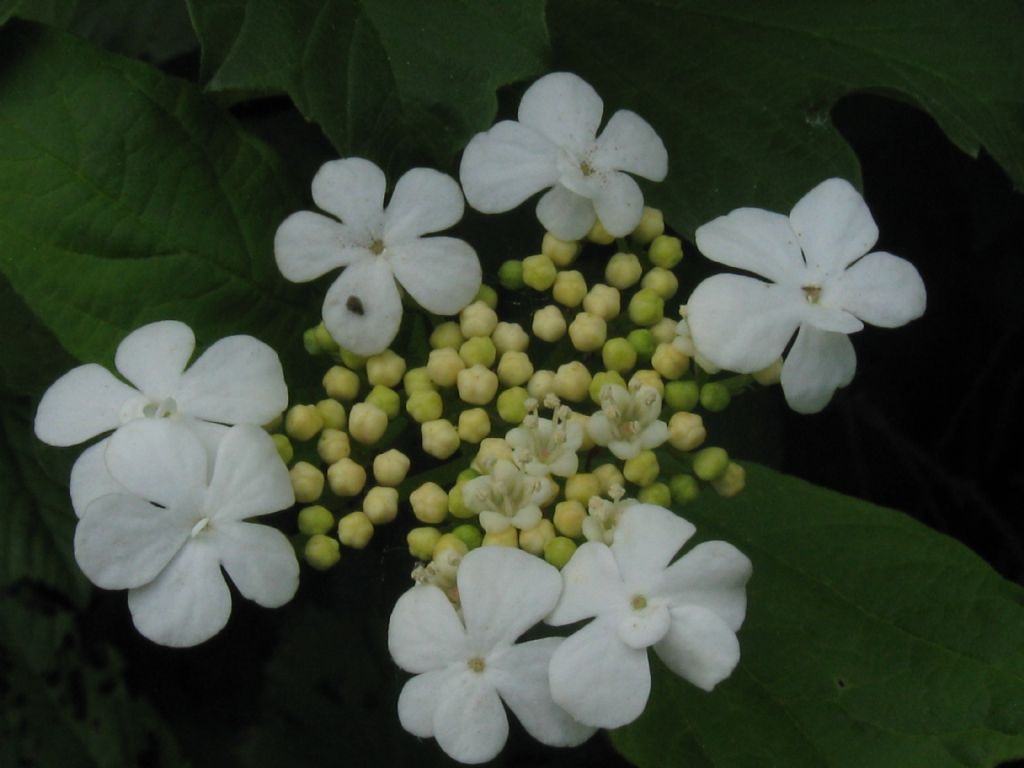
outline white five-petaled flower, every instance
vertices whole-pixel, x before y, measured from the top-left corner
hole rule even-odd
[[[182,424],[167,420],[139,419],[118,430],[107,440],[106,462],[111,474],[124,490],[92,500],[79,521],[74,538],[75,558],[92,583],[107,589],[129,589],[128,602],[135,625],[142,635],[160,644],[178,647],[197,645],[220,631],[229,619],[231,596],[222,573],[222,566],[242,595],[266,607],[278,607],[291,599],[298,585],[298,564],[291,544],[280,531],[244,520],[274,512],[295,503],[288,472],[268,434],[254,424],[230,427],[219,443],[211,473],[208,453],[196,435]]]
[[[489,533],[499,533],[511,526],[521,530],[527,530],[537,525],[542,519],[541,505],[551,498],[556,488],[548,476],[531,475],[507,459],[498,459],[488,474],[471,479],[463,486],[463,501],[469,509],[478,513],[481,527]]]
[[[618,385],[604,385],[600,392],[601,410],[590,417],[587,423],[588,433],[596,444],[607,447],[619,459],[626,460],[636,457],[643,450],[658,447],[669,438],[668,424],[659,419],[663,400],[657,390],[649,386],[640,386],[631,391]]]
[[[639,503],[623,511],[611,547],[599,542],[583,543],[563,571],[563,596],[547,620],[552,625],[566,625],[594,616],[594,620],[565,640],[550,659],[550,679],[553,699],[580,722],[597,727],[614,728],[630,723],[644,711],[652,682],[646,648],[651,646],[671,671],[707,691],[729,676],[740,659],[736,633],[744,620],[746,607],[745,585],[751,573],[751,562],[731,545],[717,540],[700,544],[673,563],[672,558],[696,530],[693,525],[664,508]]]
[[[386,348],[398,332],[403,308],[396,281],[426,310],[441,315],[455,314],[472,301],[481,284],[481,268],[475,250],[465,241],[450,237],[422,237],[454,226],[462,217],[465,205],[458,184],[449,176],[427,168],[411,169],[399,179],[385,209],[386,179],[380,168],[365,159],[349,158],[325,163],[311,182],[315,204],[337,219],[308,211],[293,213],[277,229],[274,246],[277,263],[284,277],[294,282],[310,281],[339,267],[346,268],[327,291],[323,307],[324,324],[337,343],[360,355],[376,354]]]
[[[212,456],[228,425],[241,423],[264,424],[280,414],[287,405],[288,394],[280,361],[274,349],[251,336],[232,336],[217,341],[186,369],[195,347],[195,336],[188,326],[178,321],[160,321],[137,328],[120,343],[115,354],[115,367],[131,384],[126,384],[98,364],[86,364],[73,369],[52,384],[42,398],[35,419],[35,434],[44,442],[57,446],[76,445],[139,418],[164,418],[180,422],[196,432]],[[105,494],[123,490],[111,477],[103,460],[108,441],[102,440],[84,451],[72,468],[70,486],[73,507],[80,517],[89,502]]]
[[[569,477],[577,472],[578,464],[578,452],[583,440],[582,426],[577,422],[570,420],[571,412],[567,406],[560,405],[555,408],[551,419],[539,417],[536,412],[528,414],[521,426],[512,429],[506,435],[505,440],[513,449],[514,460],[528,475],[545,476],[549,474],[561,477]]]
[[[537,217],[545,228],[559,238],[571,240],[583,237],[598,219],[610,235],[625,236],[636,228],[643,212],[643,194],[630,173],[658,182],[666,178],[668,162],[665,146],[649,124],[631,110],[617,111],[597,137],[603,111],[603,101],[593,88],[575,74],[561,72],[544,76],[526,90],[518,108],[518,121],[502,121],[472,139],[464,152],[459,173],[469,205],[485,213],[509,211],[537,192],[549,188],[537,204]]]
[[[782,367],[781,382],[788,404],[797,412],[814,413],[825,407],[835,391],[851,382],[856,366],[855,352],[847,334],[862,330],[864,322],[887,328],[900,326],[920,316],[926,307],[926,290],[914,265],[886,252],[869,252],[878,238],[878,229],[862,197],[848,182],[837,178],[820,183],[797,203],[788,217],[754,208],[740,208],[696,229],[696,241],[703,254],[714,261],[763,276],[771,283],[747,276],[723,274],[708,278],[695,289],[688,302],[688,323],[699,352],[717,366],[746,374],[770,366],[783,352],[795,332],[797,336]]]
[[[578,724],[553,702],[548,683],[548,665],[562,638],[547,638],[516,644],[516,639],[544,618],[556,603],[562,586],[558,571],[543,561],[519,550],[488,546],[468,553],[459,567],[457,578],[462,618],[440,588],[417,585],[400,597],[391,615],[388,636],[389,649],[397,665],[416,675],[404,685],[397,706],[402,727],[420,738],[433,737],[447,754],[464,763],[482,763],[498,755],[507,738],[508,722],[502,704],[503,700],[531,735],[549,746],[574,746],[588,739],[595,729]]]

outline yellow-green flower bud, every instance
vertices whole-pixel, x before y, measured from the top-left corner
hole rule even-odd
[[[470,338],[460,346],[459,355],[467,366],[481,365],[488,368],[493,364],[496,357],[496,348],[492,340],[488,336]]]
[[[482,301],[476,301],[463,308],[459,315],[459,327],[462,334],[466,339],[478,337],[489,337],[496,327],[498,320],[495,310]]]
[[[419,521],[430,524],[437,524],[443,522],[448,513],[448,494],[437,484],[433,482],[427,482],[421,485],[410,494],[409,499],[414,515]]]
[[[566,321],[560,309],[552,304],[538,310],[533,314],[532,328],[533,334],[542,341],[553,342],[564,336],[567,326]]]
[[[498,460],[503,459],[512,460],[512,447],[502,438],[489,437],[482,440],[476,455],[471,465],[473,469],[482,474],[487,474]]]
[[[345,408],[341,403],[334,399],[325,399],[317,402],[316,407],[322,418],[324,428],[337,429],[344,429],[346,425],[347,419]]]
[[[375,486],[368,491],[363,501],[363,510],[370,522],[376,525],[387,524],[394,520],[397,515],[399,498],[397,489],[391,487]]]
[[[307,462],[299,461],[291,468],[289,473],[296,501],[300,503],[309,503],[317,501],[322,494],[324,485],[324,476],[320,469]]]
[[[549,257],[554,264],[561,268],[569,266],[576,258],[579,252],[579,245],[577,241],[568,241],[559,239],[549,232],[546,232],[542,242],[541,253]]]
[[[588,451],[594,448],[596,445],[588,430],[587,425],[591,416],[576,411],[572,411],[569,416],[569,423],[575,423],[579,425],[582,436],[582,440],[579,451]]]
[[[491,336],[497,352],[503,354],[510,351],[525,352],[529,344],[529,336],[519,323],[499,322]]]
[[[664,401],[672,411],[692,411],[699,402],[699,385],[694,381],[672,381],[665,386]]]
[[[340,560],[340,546],[337,540],[322,534],[317,534],[310,537],[307,541],[304,548],[304,557],[307,563],[316,570],[325,571],[334,566]]]
[[[763,369],[753,372],[752,377],[760,386],[771,386],[780,382],[783,363],[783,358],[779,357],[770,365]]]
[[[643,450],[635,457],[626,461],[623,467],[623,475],[629,481],[641,487],[645,487],[653,483],[657,480],[660,470],[657,458],[652,450]]]
[[[395,449],[391,449],[376,456],[373,461],[373,473],[377,483],[383,486],[397,486],[404,480],[410,467],[410,459],[403,453]]]
[[[629,318],[634,323],[641,326],[652,326],[662,319],[664,311],[664,300],[652,290],[642,288],[631,298],[628,309]]]
[[[480,364],[476,364],[461,371],[457,374],[457,385],[459,396],[464,402],[476,405],[484,405],[492,401],[498,389],[498,376],[488,368]]]
[[[280,457],[285,464],[290,463],[294,456],[294,449],[290,441],[286,435],[278,433],[271,436]]]
[[[497,368],[497,374],[500,382],[505,386],[519,386],[527,383],[534,372],[533,364],[525,352],[508,351],[502,355]]]
[[[456,349],[446,347],[439,349],[435,349],[430,352],[428,359],[427,368],[432,382],[439,387],[451,387],[456,383],[458,374],[465,368],[465,364]]]
[[[615,241],[615,236],[610,234],[599,220],[595,220],[594,224],[586,237],[591,242],[601,245],[607,245]]]
[[[595,374],[592,379],[588,390],[591,400],[596,404],[600,404],[600,392],[604,385],[609,384],[626,387],[626,383],[620,373],[614,370],[608,371],[601,371]]]
[[[353,371],[341,366],[334,366],[327,371],[322,380],[323,388],[328,396],[341,400],[351,400],[357,397],[360,385],[359,376]]]
[[[493,310],[497,308],[498,298],[497,293],[493,287],[482,283],[474,300],[481,302]]]
[[[687,370],[689,365],[689,357],[671,343],[659,343],[651,359],[652,366],[663,378],[672,380],[680,378]]]
[[[516,425],[523,421],[527,413],[526,404],[529,394],[525,388],[516,386],[503,391],[498,397],[496,405],[499,416],[505,423]]]
[[[435,350],[440,349],[452,349],[457,350],[465,340],[459,325],[453,321],[448,321],[439,325],[432,331],[429,341],[431,348]]]
[[[403,377],[403,386],[407,395],[421,391],[430,391],[434,390],[434,385],[431,379],[427,368],[424,366],[408,370]]]
[[[490,418],[486,410],[479,408],[463,410],[459,415],[457,432],[462,441],[474,444],[478,443],[489,435],[491,430]]]
[[[700,479],[706,482],[710,482],[719,478],[726,472],[729,464],[729,457],[726,451],[720,447],[710,447],[700,450],[693,458],[693,472]]]
[[[395,387],[401,382],[406,370],[406,361],[389,348],[382,352],[367,359],[366,366],[368,380],[371,385],[381,385],[387,387]]]
[[[308,328],[303,333],[303,346],[307,353],[311,356],[319,355],[322,351],[319,345],[316,332],[316,328]]]
[[[664,232],[664,222],[662,210],[644,206],[640,222],[637,227],[631,234],[634,239],[641,244],[645,244],[650,242]]]
[[[686,504],[692,502],[699,496],[700,490],[698,482],[692,475],[684,474],[679,474],[672,477],[670,481],[670,490],[673,501],[677,504]]]
[[[338,352],[340,348],[338,344],[332,337],[322,321],[314,330],[315,337],[320,350],[330,353],[334,353]]]
[[[426,453],[439,459],[447,459],[457,450],[460,444],[460,440],[456,429],[452,423],[445,419],[429,421],[421,425],[422,448]]]
[[[544,557],[547,562],[557,568],[562,569],[571,559],[575,553],[577,546],[575,542],[568,538],[561,536],[555,538],[546,544],[544,550]]]
[[[468,547],[462,540],[451,533],[444,533],[438,540],[432,553],[432,559],[436,560],[444,553],[450,551],[455,553],[461,557],[465,555],[468,551]]]
[[[721,476],[711,482],[712,486],[719,495],[725,498],[731,498],[737,495],[744,489],[746,476],[745,469],[737,463],[730,462],[725,471]]]
[[[587,292],[587,286],[583,275],[577,270],[559,272],[555,280],[552,291],[552,295],[556,302],[570,308],[578,307],[582,302]]]
[[[729,405],[731,401],[731,395],[728,389],[724,384],[717,382],[710,382],[705,384],[701,387],[699,397],[701,406],[711,412],[720,412],[725,410]]]
[[[678,279],[673,272],[661,267],[654,267],[644,276],[641,284],[643,288],[648,289],[653,291],[666,300],[672,298],[678,290]]]
[[[592,378],[588,369],[580,361],[572,361],[562,365],[557,369],[554,380],[554,392],[559,398],[572,402],[581,402],[587,398]]]
[[[482,545],[483,534],[479,527],[471,524],[463,524],[454,528],[451,532],[452,535],[462,540],[469,550],[475,549]]]
[[[628,387],[632,392],[642,386],[648,386],[652,387],[658,391],[659,395],[664,395],[665,387],[664,383],[660,375],[657,371],[648,369],[642,369],[635,371],[628,383]]]
[[[584,310],[609,321],[617,317],[621,310],[621,297],[617,288],[599,283],[591,287],[583,301]]]
[[[657,341],[650,329],[635,329],[628,334],[627,339],[636,351],[639,358],[649,359],[653,354],[656,348]]]
[[[699,447],[706,440],[707,433],[701,416],[692,412],[680,411],[673,414],[669,423],[669,442],[675,448],[681,451],[692,451]]]
[[[530,396],[542,403],[544,399],[548,394],[554,394],[554,387],[555,373],[548,370],[539,370],[534,373],[527,385],[527,390]]]
[[[523,280],[526,285],[538,291],[546,291],[551,288],[555,280],[557,271],[556,266],[550,258],[543,254],[536,254],[523,259]]]
[[[317,444],[317,451],[320,457],[326,464],[331,465],[344,458],[348,458],[351,453],[351,444],[348,434],[338,429],[328,428],[323,430]]]
[[[374,533],[374,525],[369,516],[364,511],[354,511],[340,518],[338,525],[338,537],[341,543],[354,549],[364,549],[369,543]]]
[[[443,402],[439,393],[433,389],[426,391],[418,391],[411,394],[406,401],[406,412],[418,423],[422,424],[426,422],[438,419],[443,415]]]
[[[448,493],[448,511],[454,518],[465,519],[475,517],[477,514],[467,507],[463,498],[463,483],[457,483]]]
[[[577,314],[568,328],[569,335],[574,347],[581,352],[589,352],[600,348],[605,342],[607,335],[607,322],[602,318],[584,311]]]
[[[637,351],[626,338],[619,337],[607,340],[602,349],[602,362],[609,371],[626,372],[634,368],[637,362]]]
[[[363,444],[374,444],[382,437],[388,426],[388,416],[381,408],[371,402],[363,402],[352,405],[349,421],[349,433],[352,438]]]
[[[457,484],[461,484],[480,476],[483,474],[472,467],[469,467],[459,472],[456,478]],[[489,438],[487,439],[495,440],[499,442],[504,442],[503,438]]]
[[[410,554],[416,559],[423,561],[428,561],[432,559],[434,549],[442,535],[440,531],[433,527],[418,527],[410,530],[407,534],[406,538]]]
[[[576,501],[586,506],[591,497],[600,495],[601,491],[601,484],[599,479],[592,473],[579,473],[567,478],[565,485],[565,499],[572,501]]]
[[[553,516],[554,524],[559,534],[572,538],[578,538],[582,531],[582,523],[586,516],[586,509],[582,503],[576,500],[568,500],[557,503]]]
[[[643,269],[637,256],[633,253],[619,252],[613,255],[606,266],[605,273],[606,282],[621,291],[630,287],[640,280]]]
[[[669,486],[661,482],[656,482],[643,488],[638,492],[637,499],[643,503],[652,504],[664,507],[668,507],[671,502],[671,495]]]
[[[327,467],[327,481],[333,493],[339,496],[350,497],[358,495],[366,484],[367,474],[365,468],[360,464],[348,458],[344,458]]]
[[[318,433],[324,426],[324,419],[320,413],[314,405],[296,405],[288,410],[285,420],[285,431],[295,441],[305,441],[310,439]]]
[[[507,260],[499,267],[498,274],[499,281],[504,288],[511,290],[519,290],[524,286],[523,275],[523,266],[521,261],[517,260]]]
[[[510,525],[509,527],[500,532],[496,533],[489,532],[484,535],[482,541],[482,546],[500,546],[513,548],[518,546],[518,530]]]
[[[649,260],[656,266],[667,269],[671,269],[677,265],[683,257],[682,245],[679,238],[666,235],[660,235],[651,242],[648,253]]]
[[[547,543],[554,539],[556,535],[552,522],[546,519],[542,519],[537,525],[532,528],[521,531],[518,538],[518,544],[521,549],[537,556],[541,556]]]
[[[307,506],[298,512],[298,528],[301,533],[308,536],[326,533],[334,527],[334,518],[331,512],[321,505]]]
[[[625,479],[618,466],[612,463],[607,463],[597,467],[593,470],[593,474],[598,478],[601,488],[601,494],[607,495],[610,490],[613,486],[624,486]]]
[[[677,336],[677,330],[678,322],[669,318],[664,318],[656,323],[650,329],[655,340],[659,343],[672,343]]]
[[[343,348],[339,348],[338,354],[343,365],[354,371],[362,370],[366,364],[366,358]]]

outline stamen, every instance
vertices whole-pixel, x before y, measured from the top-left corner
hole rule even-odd
[[[486,667],[485,660],[480,657],[474,657],[468,660],[467,665],[471,671],[478,673],[482,673]]]
[[[822,287],[810,285],[812,286],[803,286],[802,289],[804,292],[807,303],[816,304],[819,302],[822,291]]]

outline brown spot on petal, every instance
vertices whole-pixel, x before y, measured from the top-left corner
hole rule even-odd
[[[346,308],[352,313],[361,316],[365,315],[365,308],[361,299],[353,295],[349,297],[346,303]]]

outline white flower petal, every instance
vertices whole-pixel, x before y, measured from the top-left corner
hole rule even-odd
[[[663,142],[647,121],[632,111],[620,110],[611,117],[597,140],[597,146],[592,156],[594,166],[628,172],[655,181],[661,181],[666,177],[668,168],[668,154]]]
[[[670,431],[666,422],[658,420],[648,425],[637,437],[637,442],[642,449],[652,449],[661,445],[667,441],[670,435]]]
[[[264,424],[279,415],[287,407],[288,395],[281,364],[276,352],[266,344],[250,336],[239,335],[224,338],[216,342],[201,355],[183,375],[177,397],[178,406],[184,412],[199,419],[228,424]]]
[[[674,556],[697,530],[692,524],[665,508],[649,504],[635,504],[623,512],[616,527],[614,540],[611,550],[625,583],[634,588],[647,589],[668,565]]]
[[[387,258],[398,281],[420,306],[435,314],[448,315],[456,314],[473,300],[480,288],[482,271],[478,257],[473,248],[463,240],[449,237],[430,237],[415,240],[399,246],[387,247]]]
[[[287,469],[269,435],[259,427],[249,424],[232,427],[220,442],[212,477],[206,497],[206,506],[213,511],[213,519],[236,521],[281,510],[294,504],[294,493]]]
[[[99,497],[88,506],[77,526],[74,539],[75,558],[84,573],[96,585],[106,589],[120,589],[138,587],[150,582],[163,570],[188,539],[192,525],[192,516],[180,510],[161,508],[135,496],[122,493]]]
[[[392,271],[385,260],[378,258],[357,263],[345,269],[327,292],[323,307],[323,320],[332,337],[343,347],[357,354],[370,355],[383,351],[397,335],[402,315],[402,306]]]
[[[398,599],[391,614],[388,631],[388,648],[396,664],[409,672],[420,673],[444,667],[456,661],[465,660],[470,657],[464,627],[451,603],[437,586],[417,585],[406,592]]]
[[[472,551],[463,558],[457,573],[457,585],[468,637],[474,653],[485,655],[498,644],[509,644],[544,618],[557,603],[562,587],[562,581],[558,570],[543,560],[521,550],[502,547],[483,547]]]
[[[598,218],[608,233],[618,237],[624,237],[634,230],[639,223],[643,210],[643,195],[636,181],[624,173],[612,171],[607,174],[603,185],[594,200],[594,207]]]
[[[118,430],[109,438],[105,455],[107,466],[112,477],[131,493],[169,508],[183,506],[194,511],[201,494],[205,489],[207,480],[207,454],[200,440],[183,425],[166,419],[138,419],[127,424]]]
[[[275,260],[280,271],[287,280],[294,282],[308,282],[334,269],[347,266],[359,260],[371,257],[365,237],[334,220],[313,212],[301,211],[292,214],[281,223],[276,232],[274,242]]]
[[[608,443],[609,450],[620,460],[627,461],[639,455],[642,449],[639,443],[627,440],[613,440]]]
[[[784,362],[781,377],[781,383],[787,402],[792,409],[800,413],[814,413],[823,409],[831,399],[836,389],[848,385],[852,379],[856,368],[856,358],[852,343],[846,334],[823,331],[807,326],[802,326],[792,347]]]
[[[557,605],[545,621],[550,624],[557,626],[573,623],[606,612],[626,603],[628,597],[625,593],[618,567],[610,549],[601,542],[588,542],[581,545],[567,564],[562,570],[563,590]]]
[[[790,214],[790,221],[801,245],[810,272],[820,280],[828,276],[837,274],[870,250],[877,240],[878,229],[860,193],[848,182],[838,177],[823,182],[810,191],[796,204]]]
[[[266,525],[231,522],[221,522],[219,518],[217,522],[201,535],[207,535],[216,547],[222,565],[241,594],[248,599],[268,608],[275,608],[285,604],[295,595],[299,581],[299,565],[292,545],[281,532]]]
[[[549,746],[575,746],[584,742],[594,733],[595,728],[580,724],[554,702],[551,696],[548,673],[551,656],[563,641],[559,638],[543,638],[502,649],[487,659],[486,675],[504,701],[532,737]]]
[[[926,289],[918,271],[910,262],[885,252],[875,252],[867,255],[835,278],[829,285],[830,295],[835,302],[867,323],[886,328],[899,327],[922,315],[926,306]]]
[[[853,315],[846,311],[837,307],[829,306],[806,304],[802,317],[802,322],[820,330],[846,334],[857,332],[863,329],[863,323]]]
[[[449,666],[444,668],[430,671],[412,677],[403,687],[399,696],[397,707],[400,723],[409,733],[420,738],[430,738],[434,737],[433,722],[440,691],[445,683],[452,677],[462,672],[462,668]]]
[[[702,607],[689,605],[671,608],[672,619],[669,631],[661,641],[654,646],[655,651],[665,664],[675,673],[706,691],[710,691],[720,682],[728,677],[739,663],[740,649],[738,640],[732,629],[715,613]]]
[[[200,441],[206,451],[208,463],[207,480],[212,480],[218,450],[221,442],[231,428],[225,425],[187,417],[180,417],[177,422],[189,429]]]
[[[508,529],[512,524],[510,518],[499,512],[492,510],[484,510],[479,513],[479,523],[481,528],[487,533],[491,533],[498,534]]]
[[[630,648],[619,639],[616,626],[611,621],[598,619],[567,638],[553,654],[549,669],[552,696],[555,702],[579,722],[593,727],[616,728],[632,722],[643,712],[649,696],[651,682],[647,651]]]
[[[745,587],[753,569],[750,560],[732,545],[722,541],[708,541],[698,545],[668,567],[657,579],[651,590],[651,595],[669,598],[673,605],[696,605],[710,610],[723,619],[734,632],[742,625],[746,611],[746,596]]]
[[[45,392],[37,410],[34,426],[36,436],[45,443],[62,447],[78,444],[104,432],[116,429],[121,423],[121,408],[127,401],[140,396],[137,391],[119,380],[103,367],[95,364],[87,364],[73,369],[61,377]]]
[[[486,132],[475,135],[464,151],[460,167],[460,180],[468,203],[474,208],[484,213],[499,213],[513,209],[534,194],[555,184],[559,177],[557,147],[535,130],[512,121],[501,121]]]
[[[115,366],[124,377],[150,398],[163,399],[174,395],[183,372],[195,348],[195,338],[191,329],[183,323],[175,321],[162,321],[148,324],[137,329],[128,335],[118,346],[115,358]]]
[[[740,208],[698,227],[695,236],[697,247],[706,257],[721,264],[757,274],[776,282],[793,285],[801,285],[808,275],[797,237],[787,216],[755,208]]]
[[[527,89],[522,98],[518,111],[519,122],[538,131],[557,146],[579,153],[588,148],[594,140],[603,112],[602,100],[593,87],[574,74],[565,72],[556,72],[540,78]]]
[[[103,439],[82,452],[73,466],[70,474],[69,487],[73,509],[78,517],[82,517],[87,507],[92,501],[108,494],[117,493],[128,493],[126,489],[111,476],[106,464],[105,453],[108,439]]]
[[[597,218],[592,201],[568,189],[560,184],[556,184],[538,200],[536,212],[539,221],[547,230],[560,239],[567,240],[577,240],[583,237],[589,232]]]
[[[312,182],[312,196],[318,207],[334,215],[351,228],[354,239],[370,241],[379,236],[383,220],[384,198],[386,187],[386,179],[381,169],[370,161],[360,158],[347,158],[327,162],[319,169]]]
[[[631,610],[624,613],[619,621],[618,630],[619,637],[627,646],[637,649],[644,649],[654,644],[663,638],[669,629],[670,619],[668,606],[663,604],[651,606],[639,611]]]
[[[448,175],[429,168],[414,168],[403,175],[398,181],[387,206],[384,217],[383,238],[389,248],[429,233],[438,232],[454,226],[462,217],[464,210],[464,199],[458,183]]]
[[[491,760],[500,752],[508,737],[508,720],[498,694],[482,674],[472,672],[467,668],[465,672],[451,676],[442,684],[434,716],[434,735],[440,747],[450,756],[462,763],[475,764]]]
[[[613,437],[610,420],[604,412],[598,412],[591,415],[586,424],[586,430],[593,441],[597,444],[602,446],[606,446],[612,441]]]
[[[200,538],[190,540],[152,582],[128,592],[128,603],[134,623],[139,632],[154,642],[171,647],[189,647],[203,642],[219,632],[226,625],[231,609],[230,592],[221,572],[215,548]]]
[[[719,274],[705,280],[698,285],[688,301],[688,322],[693,340],[700,352],[717,366],[742,373],[748,373],[765,368],[779,357],[798,327],[805,302],[798,288],[765,283],[756,279],[738,275]]]

